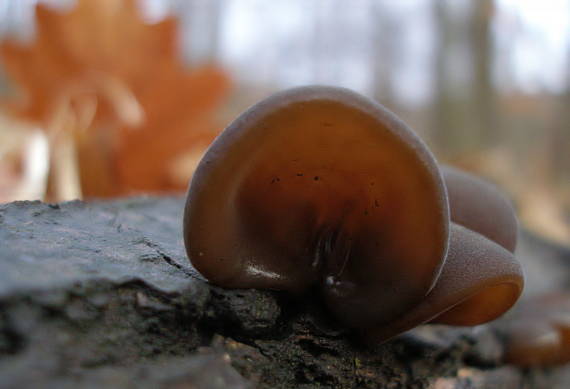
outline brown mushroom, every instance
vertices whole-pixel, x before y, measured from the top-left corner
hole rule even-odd
[[[457,205],[457,220],[463,227],[449,221],[449,204],[465,200],[471,204],[471,193],[447,196],[444,180],[434,158],[422,141],[401,121],[379,104],[342,88],[315,86],[294,89],[277,94],[255,105],[233,122],[214,142],[200,163],[190,186],[184,217],[184,235],[187,251],[194,267],[213,283],[230,288],[267,288],[302,293],[317,285],[329,310],[349,327],[360,329],[380,341],[431,319],[454,324],[474,324],[494,318],[509,308],[519,296],[523,284],[521,268],[508,250],[512,242],[494,230],[503,228],[510,229],[513,225],[490,226],[470,215],[469,206]],[[488,202],[499,207],[502,200],[491,194],[475,198],[477,208]],[[451,189],[455,187],[455,175],[444,173]],[[485,192],[487,187],[476,182],[472,190]]]
[[[570,294],[561,292],[551,292],[551,293],[534,297],[518,305],[516,310],[505,322],[500,325],[499,330],[505,342],[505,358],[507,362],[522,366],[549,366],[570,362]]]

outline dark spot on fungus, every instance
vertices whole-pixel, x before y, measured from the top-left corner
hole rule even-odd
[[[422,323],[431,322],[460,325],[475,325],[494,319],[510,308],[520,295],[523,284],[522,270],[512,254],[517,225],[512,209],[493,188],[471,177],[451,170],[442,172],[425,144],[401,121],[379,104],[345,89],[319,86],[294,89],[277,94],[255,105],[229,126],[213,143],[206,154],[211,164],[200,163],[190,186],[184,216],[184,235],[186,248],[193,265],[212,283],[229,288],[270,288],[299,294],[318,289],[326,306],[341,321],[370,339],[381,342]],[[318,170],[327,169],[327,185],[311,185],[307,180],[297,180],[271,188],[263,184],[263,177],[303,174],[296,169]],[[486,206],[502,214],[494,225],[481,216]],[[372,214],[367,210],[371,203],[384,205]],[[289,155],[299,156],[300,163],[291,166]],[[223,267],[212,259],[226,257]]]
[[[319,176],[315,176],[314,179],[314,181],[318,181],[319,180]]]
[[[302,177],[303,175],[303,173],[298,173],[296,174],[298,177]]]

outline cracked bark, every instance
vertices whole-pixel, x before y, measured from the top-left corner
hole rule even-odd
[[[421,327],[382,346],[363,346],[322,312],[316,299],[295,300],[283,294],[256,290],[225,290],[207,284],[186,260],[180,231],[183,200],[178,198],[130,198],[111,202],[74,202],[52,205],[36,202],[20,202],[0,205],[0,388],[27,387],[100,387],[119,388],[138,387],[260,388],[363,387],[408,388],[565,387],[570,371],[565,368],[523,371],[503,364],[501,344],[491,325],[472,329],[437,326]],[[560,285],[568,285],[567,265],[560,260],[569,253],[554,250],[533,239],[524,239],[521,258],[541,257],[541,269],[550,269]],[[530,282],[530,291],[545,289],[546,282]]]

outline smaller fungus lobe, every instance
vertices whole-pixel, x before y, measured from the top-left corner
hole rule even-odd
[[[561,292],[550,292],[550,293],[533,297],[521,302],[516,308],[515,312],[507,318],[504,322],[499,324],[499,331],[505,342],[506,353],[505,358],[507,362],[522,366],[550,366],[570,362],[570,294]]]
[[[423,142],[401,121],[380,105],[345,89],[318,86],[292,89],[273,96],[255,105],[233,122],[214,142],[199,165],[189,189],[184,219],[184,235],[187,251],[193,265],[212,283],[229,288],[268,288],[302,294],[317,286],[325,305],[342,322],[369,338],[380,342],[422,323],[433,322],[461,325],[474,325],[496,318],[514,303],[522,290],[523,280],[520,266],[512,254],[516,240],[517,222],[510,205],[491,185],[451,168],[440,168]],[[309,180],[286,180],[276,186],[277,177],[306,176],[320,182],[317,186]],[[213,258],[228,258],[221,267]],[[481,216],[491,210],[493,215]]]

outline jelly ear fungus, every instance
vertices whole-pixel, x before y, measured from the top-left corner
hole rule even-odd
[[[482,181],[451,169],[441,170],[425,144],[401,121],[379,104],[343,88],[311,86],[281,92],[253,106],[233,122],[214,142],[200,163],[190,185],[184,216],[184,239],[191,262],[211,283],[230,288],[267,288],[301,294],[317,286],[327,307],[341,322],[375,340],[382,341],[419,324],[432,321],[460,325],[473,325],[493,319],[511,307],[520,294],[523,284],[521,268],[512,255],[516,237],[516,220],[508,202],[495,190]],[[480,215],[480,211],[493,213],[488,220]]]
[[[505,362],[527,367],[559,365],[570,362],[570,293],[561,291],[554,291],[549,293],[530,298],[518,304],[515,311],[506,320],[502,320],[498,327],[505,346]]]

